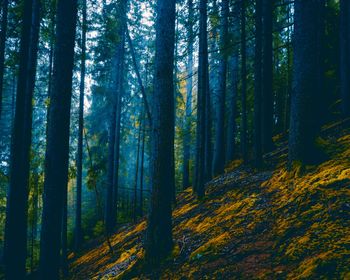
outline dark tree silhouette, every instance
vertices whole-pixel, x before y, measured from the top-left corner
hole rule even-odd
[[[262,62],[262,0],[256,0],[255,13],[255,80],[254,103],[254,159],[256,167],[260,167],[262,163],[262,129],[261,125],[262,115]]]
[[[272,49],[273,41],[272,35],[273,33],[273,14],[274,0],[262,0],[262,25],[263,41],[262,84],[262,100],[261,98],[262,106],[262,131],[262,148],[264,152],[270,152],[273,148],[272,136],[273,134],[273,47]]]
[[[23,8],[23,26],[21,36],[20,57],[20,61],[17,85],[15,118],[12,135],[11,155],[10,178],[9,188],[7,196],[5,235],[4,253],[5,271],[6,279],[24,279],[26,272],[25,268],[27,251],[27,218],[30,153],[32,130],[32,103],[35,81],[40,20],[40,0],[25,0]]]
[[[315,139],[319,128],[320,100],[322,96],[323,65],[322,50],[322,35],[324,31],[321,22],[321,18],[323,14],[324,0],[309,0],[311,1],[295,0],[294,26],[294,61],[293,84],[293,90],[291,98],[291,111],[289,141],[289,159],[290,163],[297,161],[304,163],[314,162],[318,158],[318,153],[315,147]]]
[[[158,0],[156,10],[157,14],[156,25],[156,37],[155,72],[152,117],[152,157],[150,165],[151,170],[152,193],[150,214],[148,220],[147,234],[145,247],[146,251],[146,259],[149,264],[158,264],[160,260],[170,253],[173,245],[172,234],[171,205],[173,197],[174,183],[174,171],[173,166],[169,160],[173,159],[174,147],[174,103],[173,76],[174,54],[175,26],[175,0]]]
[[[69,131],[72,88],[72,75],[74,55],[75,32],[77,12],[77,0],[58,0],[57,4],[56,21],[56,29],[52,83],[52,87],[50,95],[50,105],[48,111],[48,117],[47,140],[45,164],[45,174],[41,238],[40,249],[40,263],[39,267],[40,279],[59,279],[60,256],[61,240],[61,229],[64,194],[67,187],[68,173]]]
[[[350,116],[350,2],[346,0],[340,0],[340,85],[342,101],[342,111],[344,116],[346,117]]]
[[[243,159],[245,162],[248,160],[247,125],[247,70],[246,47],[246,5],[245,1],[241,1],[240,6],[241,4],[241,108],[242,112],[241,117],[241,138],[240,136],[241,144],[241,151]]]
[[[207,178],[205,166],[206,158],[206,135],[207,127],[206,129],[207,121],[207,98],[209,89],[208,84],[208,53],[207,30],[207,0],[200,0],[200,14],[199,47],[198,81],[197,104],[197,120],[196,143],[196,152],[195,175],[194,192],[197,194],[198,198],[202,198],[205,192],[204,185]]]

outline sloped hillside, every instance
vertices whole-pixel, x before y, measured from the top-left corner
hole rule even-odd
[[[319,142],[328,155],[328,160],[317,166],[311,166],[303,169],[296,165],[289,173],[285,164],[286,150],[282,143],[275,152],[265,157],[271,165],[270,170],[259,171],[240,165],[240,162],[233,162],[224,175],[214,179],[207,186],[207,195],[204,201],[198,202],[188,190],[178,196],[178,204],[173,213],[175,246],[171,257],[156,271],[141,273],[143,251],[141,246],[146,225],[145,221],[121,228],[110,240],[113,251],[113,255],[106,241],[77,257],[71,256],[71,279],[127,279],[134,278],[147,279],[157,277],[164,279],[344,279],[350,279],[350,131],[335,129],[332,125],[326,129],[331,136],[323,135]]]

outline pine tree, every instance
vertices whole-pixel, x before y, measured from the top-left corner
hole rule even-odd
[[[207,98],[209,89],[208,84],[208,53],[207,30],[207,0],[201,0],[200,3],[199,49],[198,81],[197,104],[197,120],[196,143],[196,154],[195,175],[194,192],[197,194],[198,198],[202,198],[205,194],[204,185],[207,178],[206,169],[206,148],[207,140],[206,136],[207,128],[207,102],[208,102]]]
[[[188,77],[186,83],[186,101],[185,124],[185,128],[183,140],[183,189],[189,187],[190,183],[190,165],[189,163],[191,155],[190,153],[191,131],[192,100],[193,76],[193,48],[194,36],[193,25],[194,15],[193,0],[188,0],[188,19],[187,28],[188,38],[187,36],[188,44],[188,50],[187,73]]]
[[[0,121],[2,117],[3,97],[3,84],[4,80],[5,60],[5,46],[7,34],[8,16],[8,0],[3,0],[2,3],[1,27],[0,42]]]
[[[254,103],[254,158],[256,167],[260,167],[262,163],[262,129],[261,125],[262,115],[262,69],[262,0],[256,0],[255,13],[255,80]]]
[[[79,119],[78,138],[77,163],[77,171],[76,194],[76,207],[75,230],[75,250],[79,250],[81,246],[82,238],[81,212],[82,202],[82,176],[83,154],[83,140],[84,118],[84,94],[85,90],[86,54],[86,43],[87,21],[87,13],[86,0],[82,0],[82,29],[81,54],[80,85],[79,108]]]
[[[40,19],[40,0],[25,0],[23,10],[23,26],[21,36],[20,59],[16,99],[16,110],[12,136],[11,155],[10,178],[9,189],[7,197],[5,234],[4,256],[6,279],[24,279],[26,274],[27,234],[27,218],[30,154],[32,130],[32,103],[35,81],[39,33]]]
[[[342,108],[343,116],[347,117],[350,116],[350,55],[350,5],[349,1],[344,0],[340,0],[340,86],[342,101]]]
[[[42,224],[40,250],[40,264],[39,269],[40,279],[59,279],[62,217],[65,191],[67,187],[68,173],[69,141],[70,109],[71,105],[72,85],[72,76],[74,55],[75,32],[77,13],[77,0],[58,0],[57,4],[56,21],[56,29],[52,83],[48,113],[47,141],[45,163],[45,174],[43,204]]]
[[[213,165],[213,176],[223,173],[224,169],[225,159],[225,139],[224,135],[225,119],[225,113],[226,87],[227,65],[227,52],[228,30],[229,0],[223,0],[221,9],[222,11],[220,27],[220,55],[218,75],[217,103],[216,106],[216,120],[215,143]]]
[[[322,84],[323,78],[323,72],[322,41],[324,29],[321,25],[324,6],[324,0],[312,0],[308,1],[300,0],[296,0],[295,3],[294,23],[295,21],[294,32],[294,58],[293,81],[293,92],[291,98],[291,111],[289,141],[289,161],[291,165],[294,161],[299,161],[306,164],[318,160],[318,152],[315,147],[315,139],[319,128],[320,100],[323,88]]]
[[[146,251],[146,259],[149,264],[157,264],[171,252],[173,244],[172,235],[171,206],[173,197],[174,181],[174,171],[173,166],[169,161],[173,159],[174,147],[174,103],[173,76],[174,54],[175,32],[175,0],[157,0],[156,38],[155,71],[152,118],[152,157],[150,165],[151,169],[152,194],[151,203],[151,208],[148,220],[147,234],[145,247]]]

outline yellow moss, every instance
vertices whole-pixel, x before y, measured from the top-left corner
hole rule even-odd
[[[339,138],[331,159],[317,166],[302,167],[300,163],[295,163],[292,169],[288,171],[285,164],[278,167],[271,178],[264,182],[259,190],[259,185],[254,186],[242,184],[242,188],[234,188],[218,196],[215,192],[222,186],[212,185],[208,188],[209,198],[201,203],[196,202],[189,189],[179,195],[179,206],[173,211],[173,217],[177,218],[174,227],[174,239],[183,241],[185,249],[194,239],[197,249],[190,253],[190,260],[198,259],[202,262],[209,262],[208,255],[215,256],[231,243],[239,240],[248,244],[242,250],[253,258],[258,256],[248,251],[258,247],[256,240],[252,242],[245,240],[245,235],[257,232],[256,239],[265,234],[273,238],[272,246],[275,250],[273,262],[287,265],[277,270],[288,273],[282,278],[295,279],[315,279],[321,268],[334,264],[340,279],[350,279],[350,270],[345,268],[350,266],[350,222],[347,218],[348,204],[350,200],[350,164],[350,135]],[[97,270],[101,272],[132,259],[125,270],[131,269],[143,253],[139,246],[141,233],[147,224],[143,222],[137,225],[129,227],[113,236],[111,242],[114,248],[118,248],[121,257],[112,262],[106,242],[74,261],[72,267],[86,267],[93,271]],[[160,279],[180,279],[184,277],[192,280],[201,276],[202,266],[184,262],[178,267],[176,272],[169,266]],[[270,278],[269,273],[263,269],[256,268],[250,278]],[[176,258],[188,251],[181,251],[182,245],[175,245],[171,257]],[[225,171],[230,172],[242,163],[232,161]],[[234,180],[244,180],[252,174],[240,172]],[[261,231],[259,225],[264,225],[267,220],[270,224],[267,232]],[[230,184],[232,179],[225,178],[223,185]],[[320,144],[328,145],[323,139]],[[208,257],[202,260],[203,255]]]
[[[225,169],[225,173],[228,173],[233,171],[237,168],[242,165],[243,161],[242,159],[238,159],[233,161],[232,161],[226,165]]]
[[[225,232],[211,239],[203,245],[201,246],[191,253],[190,258],[192,260],[196,258],[200,258],[202,256],[210,253],[211,254],[215,254],[219,252],[219,251],[222,247],[224,245],[229,241],[230,237],[228,233],[226,232]]]
[[[183,215],[187,213],[196,207],[197,207],[198,204],[193,204],[187,203],[189,204],[185,204],[183,207],[175,209],[173,213],[173,217],[178,217]]]

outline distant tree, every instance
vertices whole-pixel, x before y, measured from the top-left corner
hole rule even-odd
[[[152,157],[150,165],[151,170],[152,193],[150,214],[148,220],[147,234],[145,247],[146,253],[146,259],[149,264],[156,265],[171,252],[173,244],[172,235],[171,204],[172,204],[174,184],[174,171],[172,163],[168,162],[173,159],[174,147],[174,103],[173,76],[174,54],[175,32],[175,0],[157,0],[156,12],[157,16],[156,22],[155,69],[152,118]]]
[[[228,163],[234,159],[235,155],[238,150],[236,147],[236,140],[237,126],[236,122],[237,112],[238,86],[239,64],[238,54],[239,50],[237,42],[239,39],[239,30],[237,22],[239,22],[240,18],[240,9],[239,5],[234,5],[232,9],[232,14],[230,26],[230,31],[232,40],[232,44],[234,44],[229,62],[229,73],[230,89],[228,92],[228,96],[227,101],[228,105],[227,128],[227,140],[226,163]],[[237,3],[234,0],[233,3]]]
[[[224,172],[225,159],[225,114],[226,86],[227,66],[228,54],[227,48],[228,36],[228,26],[229,4],[229,0],[223,0],[221,3],[222,7],[221,8],[220,38],[220,54],[218,74],[218,87],[217,91],[216,114],[216,119],[215,142],[214,154],[213,163],[213,174],[214,176]]]
[[[112,61],[114,69],[113,73],[111,90],[113,94],[112,100],[113,104],[112,111],[110,117],[109,129],[108,152],[107,175],[106,209],[105,214],[105,218],[106,234],[109,235],[113,230],[116,224],[116,212],[118,188],[119,153],[120,137],[120,125],[121,103],[121,99],[123,88],[123,79],[124,75],[123,71],[124,67],[125,38],[126,34],[126,10],[127,0],[120,0],[117,7],[118,11],[117,12],[120,16],[117,26],[117,41],[115,47],[113,61]]]
[[[212,139],[213,133],[212,134],[213,122],[213,104],[216,100],[213,98],[216,84],[217,78],[215,71],[209,71],[209,68],[216,65],[216,57],[214,54],[210,57],[211,59],[209,61],[209,50],[215,53],[218,47],[217,42],[217,28],[215,22],[212,22],[212,32],[210,45],[208,48],[208,30],[206,30],[206,44],[208,49],[207,52],[206,66],[207,78],[205,78],[206,85],[205,110],[205,142],[204,165],[204,176],[205,182],[210,181],[212,177],[213,165],[213,143]],[[219,17],[217,1],[215,0],[213,2],[213,15]],[[206,10],[205,16],[208,21],[208,13]],[[206,1],[206,9],[208,9],[208,1]],[[199,62],[198,65],[199,68]]]
[[[87,13],[86,0],[82,0],[82,29],[81,33],[82,37],[81,42],[81,58],[80,81],[80,85],[79,108],[79,117],[78,140],[77,161],[76,196],[76,206],[75,229],[75,250],[79,250],[81,246],[82,238],[81,212],[82,202],[82,177],[83,155],[83,140],[84,118],[84,95],[85,89],[86,57],[86,43],[87,21]]]
[[[188,10],[188,16],[187,31],[188,35],[187,38],[188,58],[186,67],[188,76],[186,82],[186,100],[185,123],[185,128],[183,140],[183,189],[189,187],[190,183],[190,163],[189,163],[191,155],[190,153],[191,131],[191,127],[192,103],[193,77],[193,57],[194,31],[193,31],[194,13],[193,0],[187,0]]]
[[[346,0],[340,0],[340,85],[342,101],[342,111],[344,116],[346,117],[350,116],[350,2]]]
[[[0,119],[1,121],[3,102],[3,84],[4,80],[5,60],[5,46],[7,34],[8,16],[8,0],[3,0],[1,4],[2,11],[1,18],[1,24],[0,45]]]
[[[16,98],[16,110],[11,142],[10,182],[7,197],[5,234],[4,256],[6,279],[25,279],[26,269],[27,241],[27,220],[29,181],[30,153],[32,130],[32,101],[35,82],[38,46],[40,19],[40,9],[41,5],[39,0],[25,0],[22,12],[23,17],[22,25],[19,69]]]
[[[60,256],[61,240],[61,226],[65,191],[67,187],[68,173],[69,143],[70,109],[71,105],[72,85],[72,76],[74,55],[75,32],[77,13],[77,0],[58,0],[57,4],[56,21],[56,29],[52,83],[48,113],[47,143],[46,148],[43,207],[40,252],[39,279],[59,279]]]
[[[318,158],[318,153],[315,146],[315,139],[319,130],[320,98],[322,96],[323,66],[322,47],[324,30],[322,25],[323,21],[322,16],[325,3],[324,0],[312,0],[308,1],[300,0],[296,0],[294,7],[294,58],[293,81],[293,90],[291,98],[291,110],[289,140],[289,162],[292,163],[298,161],[305,163],[315,162]]]

